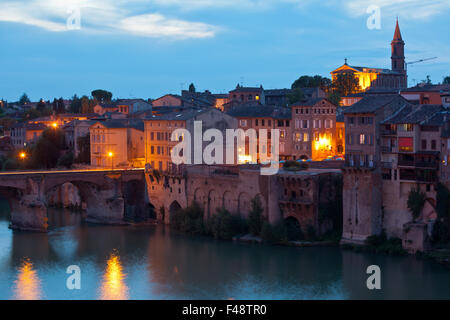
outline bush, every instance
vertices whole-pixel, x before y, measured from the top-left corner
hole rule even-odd
[[[218,209],[216,214],[209,218],[206,225],[207,225],[206,229],[208,234],[212,235],[215,239],[230,240],[236,234],[233,228],[233,218],[229,211],[223,209]]]
[[[288,242],[288,238],[287,233],[286,226],[283,221],[281,221],[274,225],[272,225],[266,220],[263,224],[262,226],[261,237],[265,242],[273,244],[281,243],[285,243]]]
[[[450,243],[450,220],[446,219],[439,219],[434,223],[432,236],[432,240],[434,244],[443,244]]]
[[[401,239],[395,237],[388,239],[384,229],[381,234],[377,235],[369,236],[366,240],[366,245],[368,245],[367,251],[372,251],[377,253],[398,254],[405,254],[405,250],[403,248]]]
[[[57,163],[57,167],[62,167],[71,168],[73,164],[74,160],[74,156],[72,152],[69,152],[64,154],[58,159]]]
[[[251,201],[252,210],[250,212],[248,218],[248,223],[249,231],[252,235],[259,236],[261,233],[263,221],[262,219],[262,215],[263,211],[261,203],[259,197],[254,197]]]
[[[425,203],[426,197],[425,193],[421,191],[419,186],[418,185],[416,189],[411,189],[408,196],[407,204],[408,208],[411,212],[414,219],[415,220],[419,217],[421,213]]]
[[[203,211],[201,207],[194,201],[190,206],[185,209],[178,210],[172,214],[171,219],[171,225],[174,229],[185,233],[192,234],[200,234],[204,232],[203,217]]]

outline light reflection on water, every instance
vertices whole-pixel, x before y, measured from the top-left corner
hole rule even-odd
[[[124,273],[120,258],[116,252],[113,252],[107,262],[107,266],[104,274],[102,282],[100,299],[105,300],[124,300],[128,299],[128,288],[125,282],[126,274]]]
[[[241,244],[213,240],[208,238],[190,237],[177,234],[164,227],[143,226],[139,227],[99,226],[83,224],[81,214],[60,210],[49,210],[49,234],[14,232],[8,228],[9,218],[2,218],[0,209],[0,299],[413,299],[450,299],[450,270],[433,262],[407,257],[396,257],[344,251],[337,248],[297,248]],[[373,264],[379,265],[382,271],[382,290],[377,292],[366,290],[366,267]],[[71,265],[78,265],[81,270],[81,290],[66,290],[66,268]]]
[[[25,258],[19,268],[16,280],[14,282],[14,294],[13,299],[20,300],[37,300],[41,299],[42,295],[41,288],[41,282],[37,274],[36,270],[33,269],[33,265],[30,260]]]

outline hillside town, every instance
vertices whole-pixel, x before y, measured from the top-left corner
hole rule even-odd
[[[237,213],[251,211],[253,198],[261,194],[265,213],[273,224],[279,219],[274,213],[300,227],[305,235],[313,228],[318,236],[338,228],[342,245],[363,245],[375,237],[401,240],[402,249],[412,253],[425,252],[436,243],[450,241],[450,218],[448,214],[450,181],[450,76],[435,84],[428,79],[409,88],[405,57],[405,44],[397,21],[392,44],[391,69],[354,66],[346,59],[343,65],[330,72],[330,78],[318,76],[302,76],[288,88],[266,88],[262,85],[248,86],[240,83],[226,92],[197,91],[194,84],[178,93],[168,93],[160,97],[128,99],[113,98],[113,93],[102,89],[94,91],[88,96],[32,102],[25,93],[17,102],[0,100],[0,167],[2,171],[80,169],[111,170],[144,168],[150,174],[147,182],[150,194],[161,194],[153,203],[157,219],[169,224],[174,201],[179,208],[187,208],[194,199],[202,205],[206,217],[211,217],[221,206]],[[256,130],[279,130],[279,172],[266,180],[250,169],[262,165],[260,148],[252,155],[249,141],[236,153],[237,165],[177,165],[172,162],[172,150],[180,140],[172,140],[172,132],[183,127],[194,136],[195,121],[202,121],[204,128]],[[208,183],[219,186],[214,190],[204,189],[199,180],[175,181],[187,173],[190,177],[208,176]],[[340,217],[341,221],[323,215],[324,207]],[[238,176],[239,180],[229,183],[223,176]],[[248,192],[230,190],[237,183]],[[336,201],[340,201],[341,210],[331,210]],[[252,190],[251,182],[258,186],[259,190]],[[159,180],[158,176],[166,176],[168,181]],[[273,143],[269,132],[269,150]],[[179,199],[185,191],[185,200]]]

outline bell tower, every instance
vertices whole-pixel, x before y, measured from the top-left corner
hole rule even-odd
[[[395,71],[400,73],[404,73],[405,71],[405,62],[404,49],[405,43],[402,39],[402,38],[399,26],[398,19],[397,20],[396,27],[394,37],[391,43],[392,54],[391,55],[392,71]]]

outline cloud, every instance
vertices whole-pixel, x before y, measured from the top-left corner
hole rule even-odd
[[[121,33],[145,37],[178,39],[199,38],[213,37],[220,28],[204,23],[187,21],[168,17],[156,12],[149,14],[140,13],[133,9],[134,5],[144,4],[143,0],[124,1],[120,0],[48,0],[44,1],[32,0],[22,0],[18,1],[5,1],[0,4],[0,21],[19,23],[33,26],[54,32],[61,32],[70,30],[67,26],[69,17],[75,17],[79,11],[81,26],[81,31],[90,32],[113,33]]]

